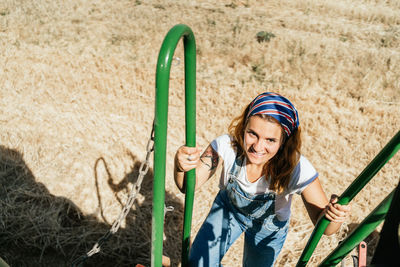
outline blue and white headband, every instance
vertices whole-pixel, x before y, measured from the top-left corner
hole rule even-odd
[[[299,127],[298,113],[296,109],[290,101],[286,98],[276,93],[266,92],[257,96],[250,104],[249,110],[247,115],[247,119],[252,116],[259,114],[265,114],[277,119],[284,129],[288,137],[289,137],[294,130]]]

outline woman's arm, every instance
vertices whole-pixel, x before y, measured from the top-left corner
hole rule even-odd
[[[175,156],[174,176],[175,182],[180,191],[183,192],[185,191],[185,173],[190,170],[196,168],[196,184],[195,189],[197,189],[209,179],[215,172],[219,162],[219,156],[217,152],[209,145],[200,157],[200,150],[197,146],[196,148],[184,146],[180,147],[177,152]]]
[[[305,188],[302,193],[302,198],[309,215],[314,225],[315,225],[320,218],[325,215],[327,219],[331,221],[323,234],[329,235],[333,234],[339,229],[341,225],[345,220],[348,214],[351,210],[351,205],[344,205],[336,204],[338,199],[334,194],[329,202],[323,190],[318,177],[314,181]]]

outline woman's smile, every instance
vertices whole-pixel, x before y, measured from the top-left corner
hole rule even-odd
[[[252,146],[251,145],[249,153],[251,153],[255,156],[258,157],[262,157],[267,153],[263,152],[259,152],[255,151],[254,147]]]

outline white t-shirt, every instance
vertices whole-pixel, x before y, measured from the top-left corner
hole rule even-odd
[[[318,173],[309,161],[301,154],[300,160],[293,173],[287,189],[283,193],[276,196],[275,211],[278,219],[282,221],[288,220],[290,217],[290,210],[292,197],[294,193],[300,194],[306,187],[308,185],[318,177]],[[219,137],[212,141],[211,145],[214,149],[224,161],[223,170],[221,174],[219,185],[221,189],[226,187],[228,174],[232,167],[236,158],[236,152],[232,145],[232,137],[226,134]],[[246,163],[245,161],[238,176],[238,181],[241,188],[246,192],[254,195],[261,194],[269,193],[269,183],[264,176],[252,183],[247,180]]]

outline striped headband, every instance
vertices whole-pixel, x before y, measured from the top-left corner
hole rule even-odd
[[[276,93],[266,92],[259,95],[250,103],[249,109],[246,120],[247,119],[252,116],[259,114],[265,114],[270,116],[274,118],[279,121],[288,136],[299,126],[298,112],[291,102],[286,98]]]

